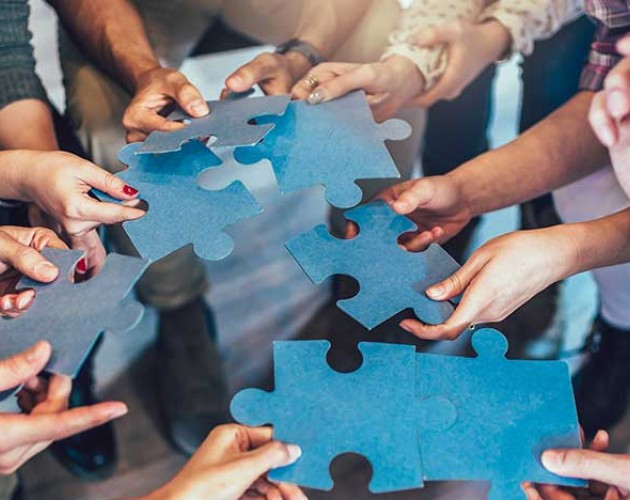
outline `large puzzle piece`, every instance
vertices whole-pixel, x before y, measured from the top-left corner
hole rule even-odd
[[[246,188],[238,181],[219,191],[210,191],[199,187],[197,179],[204,170],[220,165],[221,161],[201,141],[193,141],[184,144],[179,152],[160,154],[136,154],[141,145],[137,143],[130,144],[121,149],[119,159],[130,167],[117,175],[140,191],[140,197],[150,205],[148,211],[142,219],[125,222],[124,227],[139,253],[152,260],[157,260],[191,243],[199,256],[208,260],[219,260],[229,255],[233,248],[233,240],[222,230],[227,226],[260,213],[262,209]]]
[[[283,117],[266,117],[263,122],[275,124],[275,128],[254,146],[235,149],[235,160],[245,164],[256,163],[263,159],[271,160],[281,192],[290,192],[322,184],[326,189],[326,199],[332,205],[343,208],[352,207],[361,201],[363,193],[355,181],[362,179],[399,178],[399,173],[384,143],[385,139],[400,140],[410,136],[411,128],[405,121],[393,119],[380,124],[375,123],[363,92],[359,91],[329,102],[314,106],[302,101],[291,101]]]
[[[506,359],[507,341],[499,331],[483,328],[474,334],[472,340],[477,357],[471,358],[424,354],[417,354],[417,397],[422,398],[440,395],[451,401],[457,409],[457,420],[449,429],[438,432],[421,428],[419,443],[423,460],[425,480],[483,480],[491,482],[490,498],[500,500],[525,498],[520,486],[523,481],[579,486],[584,486],[583,481],[556,476],[545,469],[540,462],[541,452],[549,448],[579,448],[581,444],[576,410],[567,363],[559,361],[519,361]]]
[[[261,140],[273,127],[273,123],[253,123],[253,119],[268,115],[281,115],[285,110],[290,100],[290,95],[279,95],[225,100],[217,101],[207,101],[211,112],[202,118],[194,118],[180,109],[173,111],[167,118],[174,121],[184,121],[187,125],[179,130],[171,131],[155,131],[150,134],[139,149],[137,153],[161,153],[177,151],[188,141],[201,138],[214,137],[213,146],[239,146],[255,144]]]
[[[231,412],[236,420],[247,425],[274,424],[274,439],[301,445],[303,454],[295,464],[270,471],[270,478],[328,491],[334,485],[328,469],[334,458],[343,453],[354,452],[366,457],[371,462],[373,473],[369,488],[374,493],[409,489],[422,486],[422,466],[415,431],[417,424],[443,428],[453,422],[454,411],[451,405],[441,398],[415,399],[415,351],[412,346],[369,343],[358,344],[364,359],[362,366],[353,373],[339,373],[329,367],[325,359],[330,346],[328,341],[274,341],[275,390],[271,393],[257,389],[247,389],[237,394],[231,403]]]
[[[134,327],[142,318],[143,308],[139,303],[126,298],[148,265],[147,260],[115,254],[108,255],[104,268],[97,276],[85,282],[75,284],[70,281],[76,264],[83,256],[83,252],[43,249],[43,255],[60,268],[60,275],[53,283],[45,284],[22,278],[17,289],[33,288],[37,295],[29,310],[17,319],[0,319],[0,359],[22,351],[40,340],[48,340],[52,346],[52,357],[46,369],[52,372],[75,376],[89,352],[101,333],[106,330],[124,332]]]
[[[336,274],[348,275],[359,281],[360,291],[355,297],[337,302],[339,307],[370,330],[405,308],[413,308],[417,316],[426,323],[439,324],[448,318],[454,309],[450,302],[439,302],[429,299],[424,292],[427,287],[446,278],[457,270],[459,266],[440,246],[432,245],[423,252],[407,252],[396,243],[401,234],[415,230],[416,226],[407,218],[395,213],[385,202],[377,201],[346,211],[346,217],[359,225],[361,232],[353,239],[339,239],[330,235],[323,224],[286,242],[286,247],[312,281],[319,284],[329,277]]]

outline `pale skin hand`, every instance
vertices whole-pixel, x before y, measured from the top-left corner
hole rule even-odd
[[[617,43],[617,51],[625,57],[611,70],[604,82],[604,89],[595,95],[589,114],[589,121],[600,142],[609,148],[612,163],[621,185],[630,197],[630,36],[626,36]]]
[[[412,98],[422,91],[424,84],[424,78],[413,62],[406,57],[394,55],[383,61],[367,64],[343,63],[323,63],[310,70],[309,75],[313,75],[320,83],[315,89],[311,89],[305,80],[298,82],[292,90],[292,95],[298,99],[306,99],[311,104],[317,104],[335,99],[355,90],[362,89],[367,93],[368,100],[375,118],[379,122],[391,117]]]
[[[467,86],[488,66],[504,56],[510,48],[511,38],[509,31],[497,21],[490,20],[482,23],[472,23],[468,21],[459,21],[432,28],[415,33],[409,38],[408,42],[424,48],[431,48],[442,45],[447,45],[447,68],[435,86],[413,100],[413,103],[428,108],[440,100],[455,100]]]
[[[26,290],[16,294],[11,292],[15,279],[21,274],[35,280],[46,283],[56,280],[59,270],[39,253],[45,247],[63,249],[67,248],[54,232],[48,229],[40,228],[6,227],[0,227],[0,316],[17,317],[29,308],[35,296],[33,290]]]
[[[268,428],[251,428],[238,425],[225,425],[215,428],[198,450],[180,472],[169,483],[142,499],[147,500],[195,500],[201,498],[211,498],[215,500],[236,500],[242,498],[253,498],[273,500],[302,500],[306,498],[297,486],[269,482],[265,476],[270,469],[288,465],[296,461],[301,453],[298,447],[272,440],[272,430]]]
[[[580,491],[564,489],[558,486],[546,485],[526,485],[524,489],[529,500],[574,500],[578,498],[603,498],[607,500],[617,500],[630,498],[630,456],[605,453],[609,442],[608,434],[603,431],[599,431],[588,450],[548,450],[542,454],[542,463],[548,470],[561,476],[580,478],[589,480],[589,489]]]
[[[121,402],[108,402],[86,407],[68,409],[68,401],[71,389],[71,378],[54,374],[47,383],[37,378],[50,359],[51,347],[47,342],[39,342],[27,350],[10,358],[0,360],[0,391],[9,390],[23,385],[18,397],[18,402],[23,410],[22,414],[0,414],[0,427],[3,431],[3,438],[0,442],[0,474],[5,475],[13,473],[28,460],[45,449],[54,441],[59,440],[103,424],[127,413],[127,407]]]

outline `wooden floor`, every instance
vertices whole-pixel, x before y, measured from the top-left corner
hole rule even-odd
[[[258,385],[266,376],[270,367],[272,340],[304,335],[319,338],[327,335],[332,328],[343,328],[344,320],[334,308],[323,307],[329,297],[328,289],[311,284],[281,246],[292,235],[325,221],[327,209],[319,189],[280,197],[264,167],[256,170],[245,180],[265,209],[263,216],[240,225],[232,232],[237,245],[234,254],[226,260],[207,266],[213,287],[207,297],[217,314],[221,347],[232,390],[248,385]],[[185,460],[170,448],[161,435],[153,391],[156,367],[152,345],[155,335],[155,314],[149,310],[142,324],[134,331],[124,335],[111,335],[106,338],[97,358],[97,374],[101,398],[121,399],[130,406],[130,414],[115,424],[120,458],[117,472],[111,479],[101,482],[82,482],[67,473],[45,452],[21,469],[28,500],[123,498],[146,493],[174,474]],[[565,289],[558,325],[568,332],[567,345],[579,344],[594,308],[593,287],[587,275],[571,281]],[[54,27],[50,10],[37,0],[34,5],[33,24],[40,71],[54,100],[63,104],[63,96],[56,59]],[[348,455],[335,461],[332,471],[337,486],[331,493],[309,492],[310,498],[323,499],[371,498],[366,488],[369,478],[369,468],[362,459]],[[494,144],[500,144],[514,135],[516,110],[506,105],[514,102],[516,66],[503,67],[497,91],[499,105],[493,130]],[[251,55],[249,51],[210,61],[203,59],[186,64],[186,71],[196,83],[202,83],[208,97],[215,97],[223,76]],[[486,485],[470,483],[433,483],[421,491],[379,496],[384,499],[430,498],[484,498]],[[513,229],[516,219],[514,210],[508,210],[487,218],[480,233],[479,242],[495,234]],[[624,429],[630,429],[630,422],[626,422],[614,436],[617,449],[624,449],[630,440]],[[457,352],[457,344],[436,344],[432,350]],[[248,350],[240,349],[245,342]]]

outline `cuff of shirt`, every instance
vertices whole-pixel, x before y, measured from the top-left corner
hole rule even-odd
[[[0,208],[14,208],[19,207],[25,204],[25,203],[21,201],[5,200],[0,199]]]
[[[0,69],[0,109],[14,102],[26,99],[37,99],[48,103],[47,94],[39,78],[33,73],[32,69],[26,67],[15,68],[10,68]]]
[[[582,90],[597,91],[603,89],[606,77],[610,71],[621,59],[621,57],[617,55],[601,54],[590,54],[589,61],[585,66],[580,76],[579,87]]]
[[[384,52],[380,59],[382,61],[393,55],[398,55],[406,57],[414,63],[423,76],[425,83],[424,91],[428,90],[435,85],[446,69],[447,62],[444,53],[443,47],[435,48],[421,48],[406,44],[390,45]]]

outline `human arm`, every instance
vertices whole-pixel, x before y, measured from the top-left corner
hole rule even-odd
[[[119,402],[107,402],[85,407],[67,409],[72,383],[69,377],[54,374],[47,382],[37,377],[51,358],[51,345],[41,341],[30,348],[9,358],[0,360],[0,392],[23,386],[17,396],[18,402],[22,410],[22,414],[0,413],[0,426],[4,435],[0,443],[0,475],[11,474],[32,457],[45,449],[54,441],[66,438],[120,417],[127,413],[127,406]]]
[[[211,498],[217,500],[235,500],[245,497],[265,498],[277,500],[302,500],[306,498],[297,486],[273,483],[266,479],[266,474],[270,469],[288,465],[296,461],[301,453],[298,447],[272,440],[272,428],[251,428],[238,425],[223,425],[214,429],[198,450],[180,472],[169,482],[154,492],[144,497],[143,500],[192,500],[200,498]]]
[[[451,317],[439,325],[425,325],[415,320],[403,320],[401,327],[419,337],[427,339],[455,339],[470,325],[500,322],[534,296],[552,284],[575,274],[596,268],[630,262],[630,208],[613,215],[587,222],[559,225],[548,228],[510,233],[491,240],[475,251],[459,270],[443,281],[428,288],[425,293],[433,300],[451,300],[458,296],[463,295]]]
[[[209,110],[201,94],[182,73],[174,69],[162,67],[151,47],[141,18],[130,0],[109,0],[105,2],[98,0],[50,0],[64,25],[97,64],[112,76],[132,94],[133,98],[124,115],[123,122],[128,132],[127,141],[141,141],[153,130],[167,131],[182,128],[183,124],[168,120],[159,114],[168,105],[176,103],[192,116],[197,117],[207,114]]]
[[[359,23],[371,3],[371,0],[347,0],[343,2],[336,0],[308,0],[303,2],[295,30],[290,38],[298,39],[309,43],[320,57],[325,59],[330,58],[348,37]],[[290,93],[291,89],[311,68],[311,63],[302,53],[290,51],[283,55],[272,53],[261,54],[250,62],[242,66],[227,77],[225,84],[228,91],[243,92],[258,84],[266,94]]]

